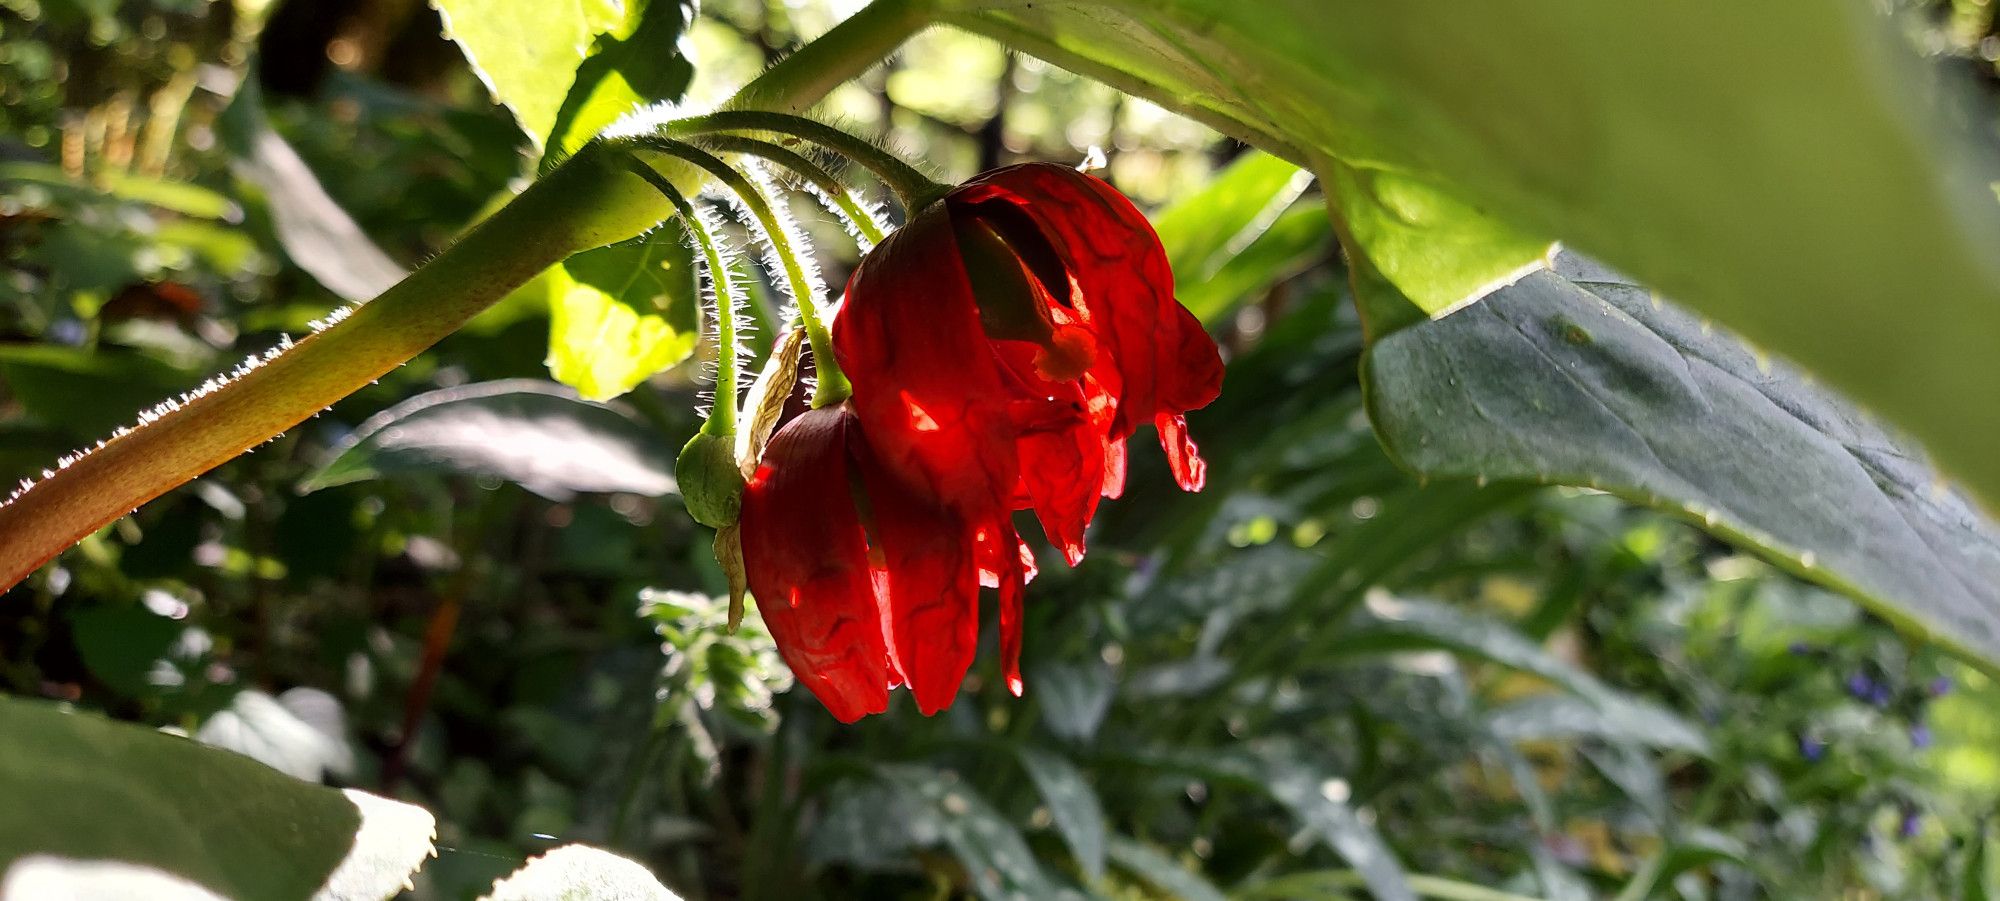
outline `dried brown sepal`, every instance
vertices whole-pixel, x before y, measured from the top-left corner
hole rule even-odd
[[[735,633],[741,622],[745,607],[744,601],[747,591],[747,572],[744,564],[739,523],[732,523],[717,530],[713,548],[715,557],[726,578],[729,596],[727,628],[731,634]]]
[[[736,440],[736,459],[743,476],[746,480],[753,474],[771,436],[777,427],[787,402],[797,387],[805,335],[803,330],[794,328],[781,335],[745,400],[744,408],[747,413],[738,430]]]

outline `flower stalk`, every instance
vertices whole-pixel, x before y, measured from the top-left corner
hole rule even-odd
[[[837,404],[852,393],[833,356],[830,334],[818,310],[816,279],[811,276],[795,245],[793,230],[785,219],[781,218],[760,189],[752,180],[714,155],[685,142],[658,136],[644,136],[633,139],[635,148],[690,163],[727,187],[756,220],[792,295],[813,352],[817,377],[812,404],[815,408]]]

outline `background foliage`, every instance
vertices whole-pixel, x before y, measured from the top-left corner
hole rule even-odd
[[[100,532],[0,602],[0,688],[194,736],[303,778],[418,802],[437,817],[439,857],[417,876],[416,897],[469,898],[555,843],[583,841],[635,859],[684,896],[1258,898],[1975,897],[1987,887],[1986,822],[2000,793],[2000,686],[1832,594],[1683,523],[1590,489],[1544,488],[1423,463],[1385,420],[1386,441],[1423,479],[1390,461],[1364,414],[1362,321],[1318,191],[1300,170],[1142,100],[959,31],[935,30],[827,102],[826,113],[956,178],[1005,162],[1110,153],[1109,179],[1153,212],[1189,303],[1232,356],[1224,399],[1191,418],[1213,465],[1206,494],[1178,495],[1151,454],[1135,454],[1132,492],[1106,509],[1088,563],[1072,572],[1048,560],[1030,596],[1026,699],[1007,698],[985,653],[964,698],[933,720],[906,709],[840,729],[790,682],[757,623],[725,635],[708,535],[679,512],[666,462],[693,429],[701,379],[687,267],[664,234],[574,258],[424,356],[292,433]],[[348,300],[364,300],[499,202],[544,153],[562,153],[636,98],[718,99],[845,10],[736,0],[692,10],[661,0],[607,13],[547,67],[584,71],[520,109],[497,107],[432,8],[414,2],[222,3],[7,0],[0,14],[0,476],[21,477]],[[1918,10],[1939,63],[1993,73],[1992,9],[1972,3]],[[829,217],[798,204],[831,276],[852,264],[852,248]],[[442,3],[455,35],[490,74],[473,28],[503,27],[474,4]],[[16,767],[54,748],[18,728],[0,738]],[[25,847],[0,828],[0,858]],[[758,292],[765,340],[774,301]]]

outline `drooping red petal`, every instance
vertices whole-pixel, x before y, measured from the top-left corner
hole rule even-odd
[[[974,550],[978,557],[982,580],[998,589],[998,621],[1002,671],[1009,692],[1018,697],[1022,694],[1023,686],[1019,665],[1025,584],[1033,575],[1032,557],[1013,528],[1010,519],[1004,516],[976,526],[973,533]]]
[[[863,258],[847,285],[845,302],[833,325],[834,350],[854,389],[852,402],[879,461],[914,491],[942,501],[970,517],[1008,506],[1017,477],[1001,374],[981,327],[971,287],[959,256],[946,207],[939,203],[922,212]]]
[[[1162,412],[1156,415],[1155,424],[1171,470],[1179,486],[1184,490],[1192,492],[1201,490],[1205,483],[1206,463],[1198,454],[1196,445],[1188,434],[1185,416]]]
[[[1052,383],[1039,374],[1040,349],[1020,341],[993,342],[1016,396],[1009,408],[1014,428],[1022,496],[1015,505],[1033,507],[1049,541],[1061,550],[1072,567],[1084,556],[1084,534],[1102,496],[1107,435],[1116,404],[1088,372],[1075,379]]]
[[[1105,474],[1102,492],[1104,497],[1114,499],[1121,497],[1127,478],[1127,443],[1124,437],[1115,435],[1105,446]]]
[[[872,587],[867,545],[850,489],[850,430],[857,426],[845,409],[832,407],[807,412],[780,429],[769,443],[760,466],[745,488],[741,516],[743,556],[760,612],[793,674],[843,723],[887,708],[889,676],[882,618]]]
[[[879,598],[886,612],[891,653],[923,714],[931,715],[951,704],[977,651],[979,578],[969,531],[960,517],[935,499],[920,497],[863,452],[858,460],[868,507],[867,530],[883,577],[878,584]]]

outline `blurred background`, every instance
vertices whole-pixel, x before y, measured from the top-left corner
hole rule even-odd
[[[569,840],[632,856],[688,898],[948,898],[1002,886],[1028,898],[1080,886],[1107,898],[1349,898],[1393,878],[1435,898],[1985,898],[1988,819],[2000,797],[2000,686],[1856,609],[1676,521],[1586,490],[1415,481],[1392,466],[1369,433],[1355,371],[1361,344],[1340,259],[1308,183],[1187,119],[975,37],[938,29],[827,101],[823,113],[954,180],[1000,164],[1108,154],[1107,176],[1162,224],[1187,301],[1223,342],[1230,368],[1222,400],[1189,418],[1212,467],[1206,493],[1180,495],[1142,435],[1127,497],[1107,504],[1079,569],[1045,553],[1028,605],[1024,699],[998,685],[991,637],[957,705],[927,720],[898,695],[889,714],[843,728],[791,682],[754,616],[731,636],[709,539],[666,489],[576,484],[560,466],[349,449],[370,418],[412,398],[505,380],[506,395],[554,396],[546,296],[526,289],[420,358],[281,438],[99,532],[0,601],[0,690],[64,700],[252,755],[299,777],[393,794],[437,814],[441,856],[419,876],[414,898],[471,898],[527,856]],[[486,93],[422,0],[0,0],[0,476],[10,483],[394,280],[518,188],[532,168],[527,139]],[[484,407],[490,442],[531,444],[553,417],[599,437],[548,453],[612,451],[661,473],[696,426],[705,351],[595,413]],[[851,4],[710,0],[681,40],[687,100],[711,103],[852,10]],[[1924,5],[1926,48],[1993,81],[2000,47],[1990,3]],[[832,218],[802,198],[795,204],[836,287],[855,253]],[[776,302],[757,291],[765,342]]]

